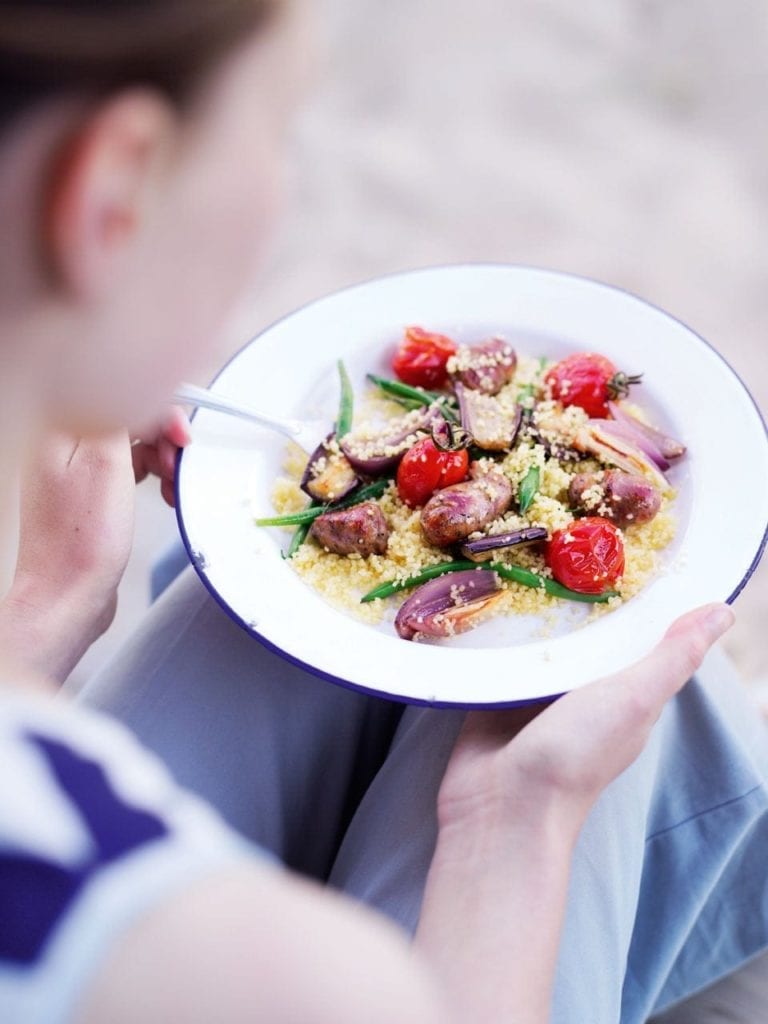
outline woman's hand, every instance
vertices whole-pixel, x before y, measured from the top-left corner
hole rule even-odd
[[[181,408],[174,406],[159,433],[133,442],[131,450],[136,483],[140,483],[149,475],[155,475],[160,479],[162,496],[170,507],[175,507],[175,495],[174,490],[176,459],[179,450],[187,445],[191,439],[189,419]]]
[[[439,808],[441,823],[491,814],[533,814],[556,801],[563,820],[577,831],[601,791],[635,760],[647,742],[651,729],[669,699],[681,688],[699,666],[710,647],[733,623],[733,614],[729,606],[714,604],[693,611],[674,622],[656,648],[645,658],[625,671],[573,691],[542,710],[541,705],[509,710],[470,713],[452,755],[440,793]]]
[[[12,588],[0,605],[0,643],[6,654],[49,677],[63,681],[85,651],[112,623],[117,603],[117,589],[124,572],[132,546],[136,482],[151,473],[160,477],[162,494],[172,505],[176,452],[189,441],[188,422],[183,412],[176,408],[155,437],[131,446],[126,435],[84,441],[61,435],[47,436],[29,460],[22,483],[19,550]]]
[[[0,606],[0,638],[5,654],[46,676],[62,680],[94,640],[111,624],[116,607],[118,586],[132,546],[135,484],[128,439],[125,435],[87,441],[51,434],[38,446],[25,468],[21,491],[19,547],[13,585]]]
[[[38,603],[59,601],[74,594],[88,600],[94,610],[113,613],[117,586],[123,574],[132,546],[134,518],[134,477],[128,441],[124,434],[87,440],[57,434],[47,436],[34,452],[25,469],[21,491],[19,547],[14,586],[21,585],[39,595]]]

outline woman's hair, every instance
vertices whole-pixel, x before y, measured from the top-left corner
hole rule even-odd
[[[240,39],[267,20],[281,0],[0,0],[0,134],[10,121],[39,101],[70,93],[98,96],[125,85],[149,85],[161,90],[174,101],[181,102],[206,70]]]

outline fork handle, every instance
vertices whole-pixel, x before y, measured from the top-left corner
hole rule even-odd
[[[233,400],[204,388],[183,382],[175,390],[175,397],[177,401],[221,412],[253,422],[295,440],[300,432],[302,425],[299,421],[278,419],[266,416],[238,403]]]

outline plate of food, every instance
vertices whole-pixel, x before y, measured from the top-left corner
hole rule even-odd
[[[768,522],[768,437],[763,419],[744,384],[717,351],[678,320],[625,292],[584,278],[516,266],[470,265],[433,268],[384,277],[322,298],[276,323],[246,345],[214,379],[212,391],[269,415],[328,424],[306,451],[254,425],[200,409],[193,419],[193,442],[179,460],[176,505],[182,537],[201,580],[229,615],[260,642],[331,682],[409,703],[464,707],[511,706],[550,698],[626,666],[647,652],[677,615],[707,601],[733,601],[747,583],[765,548]]]

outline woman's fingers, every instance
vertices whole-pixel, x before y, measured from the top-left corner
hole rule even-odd
[[[178,448],[184,448],[191,440],[191,428],[190,421],[185,411],[180,406],[171,406],[162,420],[154,427],[135,435],[136,441],[155,447],[161,438],[165,438],[173,445]]]
[[[161,495],[165,501],[171,508],[175,508],[175,487],[173,481],[165,480],[165,479],[161,481]]]
[[[135,442],[132,447],[132,454],[135,478],[138,484],[149,475],[157,476],[161,483],[161,495],[172,508],[175,503],[175,492],[174,487],[176,460],[179,449],[185,447],[191,439],[189,420],[182,409],[174,406],[159,432]]]
[[[679,691],[699,667],[710,648],[733,625],[734,615],[729,605],[716,603],[699,608],[685,614],[672,624],[660,642],[649,655],[621,673],[602,682],[605,692],[623,705],[626,713],[646,714],[653,722],[657,719],[667,701]]]
[[[175,448],[184,448],[191,440],[191,431],[189,418],[182,408],[178,406],[172,406],[169,417],[163,425],[162,436],[168,440]]]
[[[155,475],[160,476],[160,469],[158,457],[155,447],[144,442],[134,442],[131,447],[131,453],[135,479],[136,483],[140,483],[149,475]]]
[[[159,439],[157,446],[158,461],[161,479],[165,481],[173,482],[175,478],[175,474],[176,460],[179,447],[170,440],[166,435]]]
[[[552,730],[556,720],[560,728],[577,733],[588,723],[592,733],[598,721],[603,721],[605,730],[615,732],[621,720],[632,729],[644,718],[651,724],[658,718],[665,704],[685,683],[696,670],[711,646],[733,623],[733,613],[727,605],[713,604],[689,612],[674,622],[656,648],[642,660],[618,674],[588,685],[561,698],[547,714],[546,728]],[[461,735],[462,743],[479,751],[502,747],[518,734],[553,702],[542,702],[531,706],[496,711],[474,712],[468,716]]]
[[[681,617],[671,626],[655,649],[638,663],[614,675],[568,693],[548,707],[541,705],[504,711],[475,712],[468,715],[456,745],[441,792],[440,811],[442,821],[468,817],[478,807],[518,807],[522,797],[533,810],[556,803],[564,817],[578,825],[603,789],[635,760],[646,745],[652,729],[668,700],[676,694],[699,666],[708,650],[733,622],[733,614],[728,606],[716,604],[702,607]]]
[[[698,667],[710,648],[733,623],[733,614],[728,606],[716,604],[702,607],[678,619],[651,653],[636,664],[612,676],[569,693],[531,722],[508,747],[507,755],[535,783],[567,793],[575,804],[588,808],[605,787],[634,761],[646,745],[653,726],[666,704],[685,684]]]

